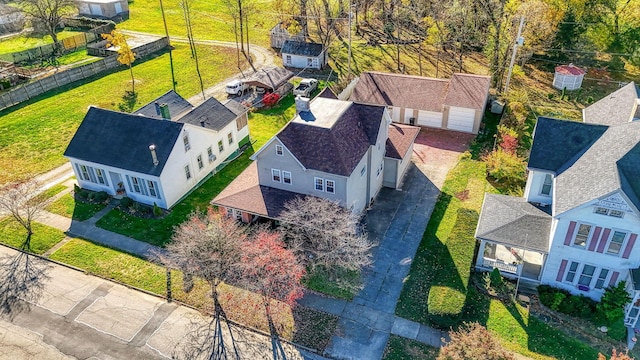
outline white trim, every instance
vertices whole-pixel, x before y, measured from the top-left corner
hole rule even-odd
[[[272,168],[271,171],[271,178],[273,182],[277,182],[281,183],[282,181],[282,179],[281,170]],[[277,180],[276,181],[276,176],[279,179]]]
[[[314,177],[313,187],[315,191],[325,192],[324,178],[316,177]],[[320,180],[320,183],[321,189],[318,189],[317,184],[318,186],[318,180]]]
[[[288,185],[292,185],[292,175],[290,171],[284,171],[283,169],[282,174],[282,181],[283,183]],[[287,173],[288,175],[289,182],[286,182],[285,180],[287,177]]]
[[[330,193],[335,194],[335,181],[330,179],[325,179],[325,188],[327,193]],[[329,190],[329,182],[333,183],[332,184],[331,188],[334,190],[330,191]]]

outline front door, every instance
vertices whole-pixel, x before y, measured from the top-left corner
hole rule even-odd
[[[123,183],[121,174],[109,171],[109,174],[111,179],[111,183],[114,190],[114,193],[118,195],[123,195],[125,192],[125,188]]]

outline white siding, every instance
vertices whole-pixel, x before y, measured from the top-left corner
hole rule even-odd
[[[284,53],[282,53],[283,64],[286,66],[303,69],[308,68],[320,69],[324,65],[322,60],[324,56],[324,52],[317,57],[312,57],[302,56]],[[289,55],[291,60],[289,63],[287,60]],[[309,64],[309,59],[311,60],[311,64]],[[313,60],[316,59],[316,61]]]
[[[529,172],[525,189],[525,195],[524,195],[528,202],[531,202],[545,204],[552,204],[553,187],[554,179],[552,174],[548,172],[538,171],[533,171],[533,170]],[[551,191],[548,195],[543,194],[543,187],[546,175],[551,175],[552,182]]]

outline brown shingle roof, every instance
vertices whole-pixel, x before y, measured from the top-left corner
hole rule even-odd
[[[386,142],[386,148],[385,157],[393,158],[402,160],[413,143],[414,143],[415,139],[420,131],[420,128],[412,126],[394,123],[389,126],[389,130],[388,132],[389,136]]]
[[[443,103],[446,105],[466,108],[480,110],[484,109],[485,103],[486,105],[490,83],[490,77],[488,76],[465,74],[454,74],[450,81],[448,91]]]
[[[405,75],[371,72],[363,72],[360,76],[358,81],[350,97],[350,101],[371,104],[387,105],[432,111],[442,111],[442,103],[447,91],[448,80]]]
[[[260,186],[258,180],[257,163],[253,162],[217,196],[211,202],[211,204],[224,207],[228,207],[254,214],[274,219],[277,218],[284,209],[284,204],[300,195],[295,193],[266,186]]]
[[[292,121],[276,136],[298,160],[301,164],[307,168],[338,175],[349,176],[353,171],[371,145],[375,144],[382,119],[384,108],[380,106],[374,106],[351,103],[349,106],[331,128],[323,127]],[[329,102],[343,102],[339,100],[322,99]]]

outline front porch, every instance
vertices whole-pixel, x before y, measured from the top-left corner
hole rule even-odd
[[[519,277],[523,280],[527,280],[535,282],[539,282],[543,266],[546,259],[546,253],[523,248],[518,248],[513,246],[486,241],[481,241],[476,264],[477,269],[490,271],[495,268],[499,269],[503,276],[514,279]]]

